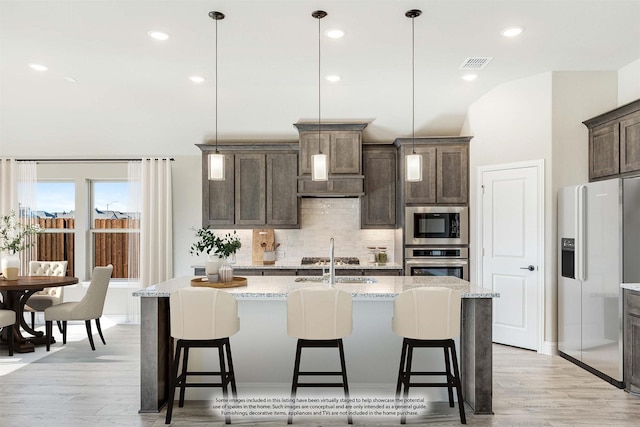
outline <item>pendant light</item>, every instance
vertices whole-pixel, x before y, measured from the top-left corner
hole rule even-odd
[[[218,148],[218,21],[224,19],[225,15],[223,13],[216,11],[209,12],[209,17],[215,21],[215,92],[215,153],[208,156],[208,178],[212,181],[225,181],[225,155],[219,153]]]
[[[320,20],[328,15],[325,11],[317,10],[312,13],[312,17],[318,19],[318,141],[319,153],[311,156],[312,181],[328,181],[328,155],[322,153],[321,132],[321,52],[320,48],[321,32]]]
[[[422,181],[422,156],[415,153],[415,39],[414,18],[420,16],[422,12],[416,9],[412,9],[405,13],[406,17],[411,18],[412,28],[412,154],[405,156],[405,180],[411,182],[417,182]]]

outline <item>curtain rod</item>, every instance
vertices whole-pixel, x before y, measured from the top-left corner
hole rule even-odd
[[[16,161],[23,162],[31,161],[38,162],[100,162],[106,162],[104,163],[113,162],[119,162],[142,161],[143,158],[131,158],[113,159],[70,159],[64,158],[58,159],[50,158],[48,159],[16,159]],[[169,158],[170,161],[174,161],[174,158]],[[145,158],[143,159],[152,160],[149,158]]]

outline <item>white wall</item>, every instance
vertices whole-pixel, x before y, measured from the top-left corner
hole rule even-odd
[[[473,263],[476,259],[477,253],[477,182],[477,170],[479,166],[543,159],[545,166],[544,204],[545,274],[544,280],[545,300],[544,314],[545,322],[544,340],[547,348],[552,347],[556,339],[556,215],[555,200],[558,187],[587,181],[588,133],[582,121],[616,106],[617,78],[616,72],[556,72],[541,74],[514,81],[498,86],[471,105],[461,135],[474,135],[470,145],[470,197],[471,223],[470,256]],[[478,281],[476,267],[471,268],[471,281]]]
[[[471,105],[461,135],[473,135],[470,146],[470,259],[475,262],[477,254],[477,205],[477,170],[479,166],[491,165],[538,159],[544,159],[547,164],[551,156],[551,73],[546,73],[514,81],[498,86]],[[471,267],[471,280],[478,282],[476,267]]]
[[[622,68],[618,72],[618,105],[620,106],[636,100],[640,99],[640,58],[635,61]]]

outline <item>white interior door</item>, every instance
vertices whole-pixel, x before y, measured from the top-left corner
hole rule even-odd
[[[481,197],[482,219],[481,227],[482,263],[482,286],[500,293],[500,297],[493,300],[493,338],[494,342],[535,350],[539,349],[540,289],[540,228],[542,223],[540,177],[543,169],[537,165],[487,168],[481,172],[481,183],[483,193]]]

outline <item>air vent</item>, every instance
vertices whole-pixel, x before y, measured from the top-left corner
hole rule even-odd
[[[494,57],[467,57],[459,67],[459,69],[467,69],[465,70],[473,69],[471,70],[483,69]]]

